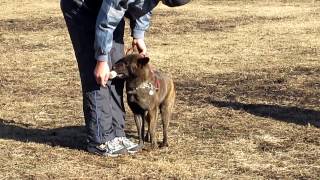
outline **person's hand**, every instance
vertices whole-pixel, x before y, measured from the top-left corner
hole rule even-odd
[[[107,61],[97,61],[97,63],[94,71],[94,75],[97,83],[102,86],[105,87],[109,78],[110,70],[109,66]]]
[[[144,39],[136,39],[134,38],[132,42],[132,46],[133,50],[134,48],[138,48],[137,49],[139,53],[140,54],[146,56],[147,50],[146,43],[145,45]]]

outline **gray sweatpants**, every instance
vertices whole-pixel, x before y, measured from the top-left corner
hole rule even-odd
[[[101,144],[116,137],[120,137],[125,136],[124,129],[125,121],[124,123],[125,113],[123,99],[124,80],[118,80],[108,81],[107,87],[102,87],[96,83],[95,78],[93,73],[96,63],[94,56],[95,23],[102,0],[61,0],[61,7],[73,46],[79,69],[83,95],[83,109],[88,141],[91,144]],[[118,26],[114,33],[114,40],[113,47],[110,54],[111,61],[110,65],[113,64],[124,55],[124,47],[123,39],[125,23],[123,19]]]

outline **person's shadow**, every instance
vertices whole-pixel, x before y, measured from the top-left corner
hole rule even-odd
[[[281,121],[289,123],[293,123],[299,125],[312,125],[318,128],[320,128],[320,112],[318,111],[308,109],[304,109],[296,107],[289,107],[276,105],[258,104],[249,104],[237,102],[227,101],[210,100],[210,98],[207,98],[208,102],[217,107],[221,107],[230,108],[236,110],[243,110],[251,114],[258,116],[267,118],[271,118],[275,120]]]
[[[201,107],[206,104],[208,104],[220,108],[226,108],[243,111],[258,116],[288,123],[291,123],[304,126],[309,125],[320,128],[320,111],[305,108],[302,106],[283,106],[275,104],[248,103],[235,101],[237,96],[247,97],[251,99],[269,99],[271,97],[277,97],[279,92],[275,91],[261,90],[261,87],[267,86],[270,82],[262,77],[255,77],[255,73],[251,77],[243,76],[240,74],[233,75],[232,73],[219,76],[211,76],[205,77],[200,80],[181,80],[175,82],[178,94],[177,98],[181,101],[186,102],[188,106]],[[302,92],[298,93],[291,89],[288,89],[283,96],[288,98],[297,97],[301,95],[306,95]],[[277,82],[279,87],[275,85],[275,89],[281,89],[281,82]],[[253,87],[250,87],[250,83],[254,83],[258,82],[261,84],[257,84]],[[304,73],[297,70],[296,74],[302,74]],[[252,94],[246,92],[249,87]],[[312,69],[305,73],[307,74],[312,73]],[[268,94],[270,96],[265,96],[264,94]],[[253,81],[258,79],[261,81]]]
[[[86,131],[84,126],[69,126],[58,128],[49,129],[41,128],[32,128],[29,124],[19,123],[12,120],[5,120],[0,118],[0,139],[9,139],[24,142],[33,142],[42,144],[46,144],[54,147],[55,146],[65,147],[65,148],[81,150],[85,150],[86,146]],[[126,130],[127,137],[136,137],[134,131]]]
[[[32,142],[50,145],[51,146],[59,146],[68,148],[73,149],[84,149],[86,144],[85,139],[85,130],[84,126],[70,126],[52,129],[30,128],[30,124],[17,123],[11,120],[0,119],[0,139],[10,139],[23,142]]]

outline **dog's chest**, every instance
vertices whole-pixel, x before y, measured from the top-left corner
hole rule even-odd
[[[144,83],[140,83],[137,87],[127,87],[127,92],[128,102],[130,103],[134,103],[138,105],[143,109],[146,110],[155,105],[156,100],[157,96],[157,90],[155,86],[152,83],[148,82],[142,82]]]

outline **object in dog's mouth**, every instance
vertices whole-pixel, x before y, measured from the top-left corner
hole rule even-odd
[[[115,79],[113,78],[117,77],[117,72],[115,71],[111,71],[109,77],[109,79]]]

